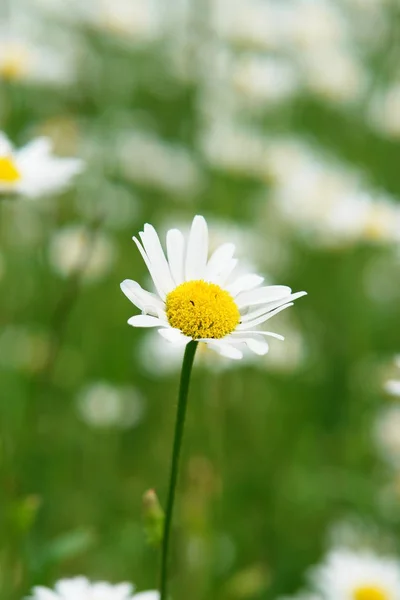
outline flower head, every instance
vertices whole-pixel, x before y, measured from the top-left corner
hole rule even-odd
[[[395,396],[400,397],[400,375],[398,378],[394,379],[388,379],[385,384],[385,391],[389,394]],[[395,357],[395,364],[398,369],[400,369],[400,355],[399,355]]]
[[[156,591],[150,591],[134,594],[133,591],[134,586],[128,583],[122,583],[114,585],[107,582],[91,582],[84,577],[76,577],[69,579],[64,579],[60,580],[55,584],[54,591],[44,587],[40,586],[33,588],[32,596],[28,600],[159,600],[159,593]]]
[[[156,289],[156,294],[144,290],[136,281],[124,280],[120,286],[126,296],[142,311],[142,315],[133,316],[127,322],[134,327],[156,327],[161,335],[170,342],[183,346],[192,340],[203,342],[224,356],[239,360],[243,355],[238,346],[245,345],[254,353],[262,355],[268,353],[268,345],[263,336],[283,338],[277,334],[254,329],[282,310],[292,305],[294,299],[304,296],[305,292],[292,293],[288,286],[260,286],[264,278],[254,274],[246,274],[235,278],[231,277],[238,261],[233,257],[235,248],[233,244],[227,243],[221,245],[208,258],[208,228],[204,217],[196,216],[193,221],[187,243],[179,229],[168,230],[166,241],[167,253],[166,257],[155,229],[147,223],[140,235],[140,240],[133,238],[150,273]]]
[[[29,143],[24,147],[15,151],[6,136],[0,131],[0,193],[21,194],[32,198],[42,195],[60,191],[67,187],[73,177],[83,170],[83,163],[80,159],[54,157],[51,153],[51,142],[46,138],[39,138]]]
[[[400,564],[392,558],[375,556],[371,551],[354,552],[346,549],[337,549],[330,552],[322,565],[316,568],[312,574],[312,578],[316,589],[324,600],[398,600],[400,596]]]

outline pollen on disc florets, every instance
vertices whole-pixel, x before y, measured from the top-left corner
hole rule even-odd
[[[209,338],[219,339],[231,333],[236,327],[240,320],[239,310],[232,296],[218,285],[201,280],[193,280],[181,284],[168,294],[166,300],[166,312],[169,324],[174,328],[181,330],[183,334],[194,339]]]
[[[388,600],[388,595],[385,591],[380,588],[373,586],[364,586],[366,587],[361,587],[355,590],[353,595],[355,600]]]

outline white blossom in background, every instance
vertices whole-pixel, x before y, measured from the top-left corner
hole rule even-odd
[[[71,184],[73,178],[83,170],[84,163],[80,159],[55,157],[52,153],[52,145],[50,140],[46,138],[38,138],[30,142],[25,146],[19,149],[14,149],[4,133],[0,132],[0,194],[16,194],[31,198],[61,192]]]
[[[66,23],[70,26],[75,26],[85,24],[105,34],[136,44],[145,44],[150,43],[158,39],[162,30],[162,17],[160,0],[101,0],[87,0],[83,3],[79,0],[31,0],[50,18],[60,23]]]
[[[377,447],[381,455],[387,462],[396,467],[400,467],[400,406],[396,404],[389,404],[381,408],[376,420],[374,427],[374,435]]]
[[[323,600],[400,600],[400,563],[393,557],[379,556],[368,550],[353,551],[346,548],[336,548],[329,552],[322,564],[314,568],[310,573],[310,579],[313,590]]]
[[[266,172],[266,168],[267,144],[265,138],[256,130],[244,125],[227,120],[226,122],[212,122],[202,133],[199,141],[200,147],[204,157],[211,166],[225,171],[258,178],[264,176]]]
[[[313,93],[325,100],[335,103],[348,103],[361,99],[366,92],[368,80],[367,71],[362,63],[353,51],[333,48],[323,49],[317,52],[308,53],[301,58],[301,65],[303,73],[304,83]]]
[[[400,83],[398,80],[388,88],[377,93],[372,98],[369,107],[368,115],[371,126],[378,132],[385,136],[395,139],[400,139]]]
[[[277,211],[285,220],[320,244],[335,247],[362,242],[387,243],[397,243],[400,239],[400,205],[390,196],[369,191],[360,174],[312,148],[298,142],[287,140],[271,140],[266,162],[272,185],[272,200]]]
[[[159,593],[156,591],[151,591],[134,593],[134,586],[129,583],[112,584],[105,581],[91,582],[86,578],[82,576],[68,579],[62,579],[55,583],[54,590],[45,587],[39,586],[34,587],[31,596],[25,600],[159,600]]]
[[[300,83],[298,73],[294,65],[286,59],[269,57],[252,54],[239,58],[233,68],[233,83],[234,89],[243,99],[256,104],[259,103],[264,109],[268,107],[268,103],[273,104],[284,101],[291,98],[295,95],[299,88]]]
[[[138,133],[126,134],[120,139],[117,153],[122,172],[126,178],[139,184],[157,189],[181,197],[195,194],[201,189],[203,180],[202,173],[199,166],[185,147],[167,142],[149,133]]]
[[[39,371],[44,366],[47,359],[50,348],[51,340],[48,332],[24,325],[8,325],[1,330],[0,337],[0,364],[1,368],[14,370],[26,373],[34,373]]]
[[[159,0],[136,0],[133,2],[130,0],[88,0],[86,3],[86,21],[95,27],[105,32],[118,36],[135,43],[149,43],[158,39],[162,32],[161,6]]]
[[[79,272],[84,280],[89,281],[97,281],[107,274],[113,266],[116,256],[116,247],[114,241],[105,234],[95,231],[92,232],[86,228],[80,225],[70,225],[55,231],[52,236],[49,247],[49,261],[51,266],[56,273],[63,277],[67,277]]]
[[[395,366],[398,368],[399,372],[398,379],[390,379],[386,381],[384,387],[386,392],[393,396],[400,397],[400,355],[399,355],[395,357],[394,362]]]
[[[135,388],[131,386],[117,386],[105,381],[99,381],[85,387],[79,394],[77,400],[77,408],[81,418],[87,425],[96,428],[119,428],[123,429],[133,427],[139,424],[143,418],[145,409],[145,405],[144,400],[140,392]]]
[[[214,0],[211,4],[211,27],[213,32],[225,41],[230,43],[261,50],[267,50],[279,48],[285,35],[284,29],[286,21],[285,17],[286,11],[282,3],[253,0]]]
[[[68,85],[74,81],[76,72],[76,52],[79,47],[78,40],[74,38],[71,32],[67,35],[64,31],[55,28],[49,29],[43,21],[40,11],[34,9],[33,5],[21,7],[16,3],[10,3],[9,10],[0,14],[0,81],[10,81],[52,85]]]

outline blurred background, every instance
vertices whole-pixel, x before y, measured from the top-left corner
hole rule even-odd
[[[187,229],[195,213],[208,219],[212,245],[233,240],[242,266],[266,275],[267,281],[307,290],[309,295],[272,322],[271,329],[286,336],[284,343],[272,339],[269,355],[233,362],[199,350],[192,382],[175,519],[172,594],[173,600],[262,600],[295,593],[303,586],[305,570],[333,543],[363,544],[400,554],[400,364],[396,354],[400,352],[400,70],[400,7],[397,0],[85,0],[0,0],[0,127],[18,147],[39,136],[50,136],[57,155],[84,158],[86,168],[65,193],[41,198],[0,196],[0,595],[3,600],[21,600],[33,584],[52,585],[57,578],[79,574],[111,581],[133,580],[141,590],[157,587],[158,551],[148,546],[142,520],[142,494],[151,487],[165,501],[181,355],[154,333],[131,329],[125,321],[136,312],[118,288],[125,277],[150,285],[145,267],[131,239],[149,221],[163,235],[170,226]]]

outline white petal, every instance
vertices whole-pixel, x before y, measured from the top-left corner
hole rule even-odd
[[[252,310],[247,313],[242,315],[241,322],[243,323],[254,320],[256,318],[264,314],[266,314],[284,304],[291,302],[304,295],[304,292],[297,292],[299,293],[292,294],[281,299],[271,302],[266,303],[255,310]]]
[[[237,327],[236,331],[242,331],[249,328],[254,327],[264,322],[277,314],[283,310],[293,305],[292,301],[291,303],[285,304],[266,314],[262,315],[254,320],[243,323],[240,323]]]
[[[128,320],[128,324],[135,327],[142,327],[146,328],[151,327],[169,327],[168,323],[161,319],[153,316],[147,315],[135,315]]]
[[[133,596],[134,600],[159,600],[160,598],[160,593],[157,591],[149,591],[145,592],[142,592]]]
[[[203,279],[204,278],[208,254],[208,231],[207,224],[203,216],[196,215],[193,220],[189,236],[185,265],[185,275],[186,281]]]
[[[230,261],[226,263],[224,267],[221,271],[220,275],[214,278],[214,282],[221,286],[224,286],[226,282],[229,278],[235,268],[236,268],[238,261],[237,259],[231,259]]]
[[[19,163],[25,163],[25,161],[36,161],[39,159],[43,160],[43,157],[48,158],[51,153],[52,147],[52,143],[50,139],[45,137],[41,137],[35,139],[31,141],[23,147],[15,152],[16,157]]]
[[[161,282],[158,277],[158,270],[153,267],[146,253],[139,240],[135,236],[132,238],[138,248],[147,267],[154,284],[159,295],[162,300],[164,300],[166,296],[166,292],[164,290]]]
[[[174,282],[172,278],[169,266],[167,261],[157,233],[154,227],[149,224],[144,224],[144,231],[139,234],[145,250],[153,270],[156,272],[158,280],[162,286],[165,294],[168,294],[175,286]]]
[[[234,244],[228,243],[222,245],[218,247],[212,255],[207,264],[204,277],[206,281],[214,282],[216,278],[218,278],[223,270],[226,268],[226,264],[230,262],[233,256],[235,249]]]
[[[247,345],[250,350],[256,354],[261,355],[266,355],[269,349],[269,344],[264,340],[262,336],[254,332],[241,333],[240,331],[239,335],[234,336],[231,334],[223,339],[234,345],[243,344]]]
[[[172,277],[176,286],[180,285],[184,280],[184,235],[177,229],[172,229],[167,232],[166,240],[168,260]]]
[[[181,346],[185,346],[190,342],[192,338],[184,335],[179,329],[168,327],[169,328],[159,329],[158,332],[161,336],[174,345]]]
[[[266,336],[275,338],[279,340],[284,341],[285,337],[281,335],[273,332],[264,331],[260,330],[246,330],[244,331],[233,331],[230,335],[239,337],[250,336],[254,334],[259,335],[264,335]]]
[[[27,600],[31,600],[29,599],[32,598],[32,600],[60,600],[60,597],[56,593],[51,590],[41,586],[38,586],[33,588],[32,592],[33,592],[34,596],[28,598]]]
[[[239,360],[243,357],[243,353],[232,345],[223,341],[215,340],[210,341],[209,339],[206,343],[210,348],[215,350],[221,355],[235,360]]]
[[[12,145],[5,134],[4,133],[0,131],[0,157],[8,156],[8,155],[12,153]]]
[[[244,292],[238,295],[237,300],[236,299],[239,308],[277,300],[285,297],[291,294],[291,289],[287,286],[280,286],[267,286],[250,291]]]
[[[259,285],[264,281],[264,278],[258,275],[254,274],[249,274],[241,276],[237,279],[225,289],[235,298],[239,293],[250,290],[257,287]]]
[[[256,354],[261,356],[267,354],[269,350],[269,346],[267,342],[265,340],[261,340],[250,337],[248,337],[243,340],[250,350]]]
[[[165,307],[164,303],[155,295],[145,290],[135,281],[126,279],[120,285],[121,289],[130,301],[142,311],[146,313],[152,313],[156,315],[163,311]]]

